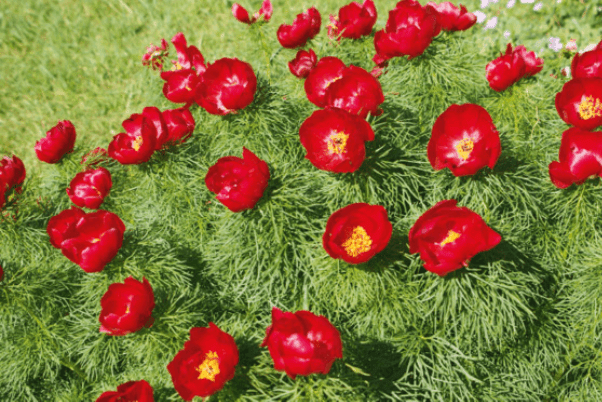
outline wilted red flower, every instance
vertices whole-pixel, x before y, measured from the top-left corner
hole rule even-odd
[[[260,10],[253,15],[253,18],[250,18],[247,10],[243,7],[237,3],[233,4],[232,8],[232,12],[235,18],[241,22],[248,24],[253,24],[262,16],[264,17],[264,21],[269,21],[272,15],[273,8],[270,0],[264,0],[260,9]]]
[[[501,240],[501,236],[489,227],[478,214],[465,207],[456,207],[457,200],[442,200],[424,213],[415,223],[409,231],[409,252],[413,254],[419,252],[421,258],[424,262],[424,268],[440,276],[445,276],[450,272],[468,265],[470,259],[480,252],[489,250],[496,246]]]
[[[274,369],[284,371],[293,381],[298,374],[305,376],[315,373],[328,374],[335,359],[343,357],[341,336],[337,329],[326,317],[316,315],[308,311],[284,312],[273,306],[272,313],[272,324],[266,329],[266,336],[260,347],[267,346],[274,363]]]
[[[571,64],[571,70],[573,78],[602,78],[602,40],[593,50],[581,54],[577,53],[574,57]]]
[[[368,114],[377,115],[381,113],[379,107],[384,101],[384,96],[379,81],[364,69],[352,65],[348,67],[339,59],[335,57],[323,57],[308,76],[304,86],[309,101],[320,107],[331,106],[346,110],[350,113],[365,118]]]
[[[379,205],[371,205],[364,203],[354,203],[338,210],[329,217],[323,237],[323,247],[332,258],[341,259],[351,264],[358,264],[368,261],[375,255],[385,249],[391,237],[393,228],[385,208]]]
[[[466,104],[460,105],[454,104],[449,107],[438,117],[433,126],[432,133],[427,149],[427,153],[430,164],[436,171],[448,167],[455,176],[461,176],[472,175],[487,165],[493,169],[501,153],[501,144],[499,135],[488,112],[481,106],[474,104]]]
[[[495,59],[487,64],[486,69],[486,77],[492,89],[499,92],[506,89],[524,77],[534,75],[542,70],[544,61],[540,58],[537,58],[533,51],[528,52],[524,46],[520,45],[513,49],[509,42],[504,56],[500,51],[500,57]]]
[[[6,202],[7,194],[10,190],[14,188],[15,192],[20,193],[21,191],[21,186],[25,178],[26,174],[25,168],[22,161],[17,156],[13,155],[13,157],[4,156],[0,162],[0,208],[4,207]]]
[[[143,379],[139,381],[131,381],[118,386],[116,391],[107,391],[100,395],[96,400],[96,402],[123,402],[127,401],[144,402],[154,402],[153,389],[149,383]]]
[[[210,167],[205,178],[205,182],[209,191],[217,194],[217,199],[224,205],[233,212],[238,212],[248,209],[252,209],[263,195],[264,192],[268,185],[270,174],[267,163],[259,158],[249,150],[243,147],[243,158],[229,156],[218,159],[217,163]]]
[[[66,210],[50,219],[47,228],[51,243],[55,248],[59,248],[67,258],[81,267],[84,271],[89,273],[102,271],[105,266],[115,257],[122,245],[125,226],[120,218],[115,214],[107,211],[101,210],[87,214],[76,206]]]
[[[126,133],[117,134],[109,145],[108,150],[108,155],[122,164],[138,164],[146,162],[150,159],[155,150],[155,146],[157,139],[156,130],[152,120],[140,114],[134,114],[128,119],[123,121],[122,125],[126,131]]]
[[[162,116],[166,124],[168,134],[166,144],[183,143],[190,137],[194,130],[195,126],[195,121],[189,109],[185,108],[180,108],[176,109],[168,110],[163,111]]]
[[[555,100],[555,105],[558,113],[562,120],[568,124],[586,130],[592,130],[601,125],[602,125],[602,78],[579,78],[573,79],[564,84],[562,91],[557,94]]]
[[[321,16],[319,12],[315,7],[312,7],[303,13],[298,14],[291,25],[281,24],[277,31],[277,37],[280,44],[285,48],[291,48],[291,49],[304,46],[308,40],[313,39],[319,32],[321,24]]]
[[[304,50],[299,50],[296,55],[295,59],[291,60],[288,64],[290,70],[292,74],[299,78],[307,78],[311,70],[316,66],[317,62],[317,58],[315,52],[310,48],[309,52]]]
[[[377,13],[373,0],[364,0],[362,5],[355,1],[340,8],[338,13],[338,17],[330,16],[331,23],[328,27],[328,35],[332,38],[345,38],[358,39],[363,36],[370,34],[377,19]]]
[[[78,173],[72,180],[69,187],[66,191],[71,201],[79,207],[85,207],[91,209],[97,209],[102,203],[112,187],[112,181],[110,172],[106,169],[102,167],[92,170],[88,170]]]
[[[93,166],[98,164],[107,160],[108,156],[107,150],[101,147],[97,147],[84,155],[81,160],[80,164],[84,164],[89,166]]]
[[[374,141],[374,133],[369,123],[359,117],[340,109],[328,107],[324,110],[316,110],[302,124],[299,131],[300,140],[307,153],[305,157],[318,169],[339,173],[355,172],[365,160],[365,141]]]
[[[146,278],[141,282],[130,276],[124,280],[124,284],[118,283],[111,284],[101,300],[101,312],[99,317],[100,327],[100,332],[115,336],[123,336],[137,331],[145,327],[150,327],[154,321],[151,315],[155,305],[153,290]]]
[[[202,80],[202,76],[206,69],[203,56],[195,46],[187,46],[187,41],[182,33],[177,33],[171,40],[175,47],[177,52],[178,58],[174,63],[172,71],[165,71],[161,73],[161,78],[166,81],[163,87],[163,92],[166,98],[175,103],[191,103],[194,99],[197,87]]]
[[[149,47],[147,48],[147,52],[143,55],[142,62],[143,66],[150,66],[154,70],[161,70],[163,66],[164,60],[169,54],[167,50],[168,44],[165,39],[161,39],[161,47],[157,47],[151,43]]]
[[[408,55],[408,60],[413,58],[422,54],[431,43],[433,38],[439,34],[441,28],[437,20],[439,15],[431,8],[422,7],[418,1],[414,0],[404,0],[397,3],[396,8],[390,11],[388,21],[385,29],[376,32],[374,40],[376,54],[373,59],[376,64],[380,65],[392,58]]]
[[[35,145],[35,151],[39,160],[44,162],[53,164],[58,162],[65,154],[73,151],[76,138],[76,132],[73,125],[70,121],[67,120],[63,121],[59,121],[57,125],[47,132],[45,137],[37,141]]]
[[[549,164],[549,173],[551,180],[555,186],[561,189],[567,188],[572,184],[582,185],[588,178],[598,176],[602,177],[602,132],[589,132],[575,127],[573,127],[563,132],[559,154],[559,161],[554,161]]]
[[[222,58],[209,65],[203,76],[203,79],[199,86],[196,94],[195,101],[209,113],[217,115],[225,115],[230,113],[234,113],[245,108],[253,101],[257,86],[257,80],[251,65],[235,58]]]
[[[448,31],[461,31],[466,30],[473,26],[477,21],[477,16],[474,14],[467,11],[466,7],[460,4],[460,9],[452,3],[447,1],[437,4],[431,1],[427,3],[425,7],[436,12],[438,22],[443,30]]]
[[[195,327],[190,330],[190,339],[167,366],[168,371],[170,372],[175,389],[184,400],[190,401],[196,396],[204,397],[209,396],[222,389],[226,382],[232,379],[235,373],[235,368],[239,360],[239,354],[234,338],[217,327],[214,323],[210,322],[208,328]]]

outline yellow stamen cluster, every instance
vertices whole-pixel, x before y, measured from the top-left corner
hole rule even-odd
[[[458,239],[458,238],[462,236],[458,233],[452,230],[451,229],[448,233],[447,237],[439,244],[442,247],[449,243],[451,243]]]
[[[211,381],[215,381],[215,377],[220,373],[219,366],[219,362],[217,353],[211,351],[206,354],[205,360],[196,369],[199,373],[198,379],[207,379]]]
[[[463,160],[467,160],[469,157],[471,153],[474,148],[474,143],[471,139],[465,138],[456,144],[456,149],[459,155]]]
[[[362,253],[367,252],[371,249],[372,241],[363,227],[358,226],[353,229],[351,237],[346,240],[342,245],[345,250],[349,256],[354,257]]]
[[[180,63],[176,61],[172,67],[171,70],[174,71],[182,70],[183,68],[183,67]]]
[[[331,153],[338,154],[345,152],[346,148],[347,141],[350,136],[342,132],[338,132],[331,135],[328,139],[327,145],[328,149]]]
[[[138,151],[140,148],[143,142],[143,140],[142,136],[138,136],[132,143],[132,148],[136,151]]]
[[[582,119],[586,120],[597,117],[602,116],[602,101],[599,99],[592,96],[587,96],[579,105],[579,114]]]

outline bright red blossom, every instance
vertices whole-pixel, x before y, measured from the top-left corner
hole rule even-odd
[[[205,178],[205,182],[209,191],[217,194],[217,199],[224,205],[233,212],[238,212],[248,209],[252,209],[261,198],[268,185],[270,174],[267,163],[259,158],[249,150],[243,147],[243,158],[229,156],[218,159],[217,163],[210,167]]]
[[[204,397],[209,396],[222,389],[226,382],[232,379],[235,373],[235,368],[239,360],[239,352],[233,337],[217,327],[214,323],[210,322],[208,328],[201,328],[195,327],[190,330],[190,339],[184,344],[184,348],[178,352],[174,358],[166,367],[171,375],[175,389],[184,400],[190,401],[196,396]]]
[[[586,130],[592,130],[602,125],[602,78],[578,78],[571,80],[564,84],[562,91],[557,94],[555,100],[555,105],[558,113],[562,120],[568,124]]]
[[[490,228],[479,215],[465,207],[456,207],[457,200],[445,200],[439,202],[423,214],[410,229],[409,236],[410,254],[419,252],[425,269],[440,276],[445,276],[450,272],[468,265],[470,259],[480,252],[489,250],[496,246],[501,240],[501,236]]]
[[[266,336],[260,347],[267,346],[274,363],[274,369],[284,371],[293,380],[299,375],[307,376],[313,373],[328,374],[335,359],[343,357],[341,336],[338,331],[329,321],[326,317],[316,315],[308,311],[284,312],[274,306],[272,310],[272,324],[266,329]]]
[[[101,300],[101,304],[102,310],[99,317],[100,327],[100,332],[115,336],[123,336],[137,331],[145,327],[150,327],[155,320],[150,316],[155,306],[154,295],[153,291],[148,281],[144,277],[142,282],[138,281],[131,276],[126,278],[123,284],[119,283],[115,283],[111,284]]]
[[[78,206],[93,209],[97,209],[102,203],[112,187],[112,181],[110,173],[107,169],[101,167],[99,168],[78,173],[70,183],[66,191],[71,201]]]
[[[343,110],[335,108],[327,108],[323,110],[317,110],[301,124],[299,134],[301,143],[307,151],[306,157],[313,165],[319,169],[337,173],[355,172],[361,165],[365,158],[365,141],[374,141],[374,133],[370,125],[366,121]]]
[[[122,164],[138,164],[146,162],[150,159],[155,150],[155,146],[157,139],[157,132],[154,124],[152,120],[140,114],[135,114],[122,123],[126,133],[117,134],[109,145],[108,150],[108,155]]]
[[[566,188],[573,184],[581,185],[589,178],[598,176],[602,177],[602,132],[590,132],[574,127],[573,127],[563,132],[559,154],[559,161],[554,161],[549,164],[549,174],[552,181],[555,186],[561,189]]]
[[[26,171],[22,161],[16,156],[14,154],[12,158],[5,156],[0,160],[0,208],[4,207],[6,200],[11,189],[14,189],[15,192],[20,193],[22,188],[22,184],[24,181],[26,175]]]
[[[479,170],[486,166],[493,169],[501,153],[501,144],[499,135],[488,112],[481,106],[474,104],[465,104],[461,105],[453,104],[440,115],[435,122],[427,149],[427,153],[430,164],[436,171],[448,167],[455,176],[473,175]]]
[[[338,17],[330,16],[331,23],[328,27],[328,35],[333,38],[345,38],[358,39],[363,36],[370,34],[377,18],[377,13],[373,0],[364,0],[362,5],[355,1],[340,8],[338,13]]]
[[[351,264],[358,264],[368,261],[375,255],[385,249],[391,237],[393,228],[385,208],[379,205],[371,205],[364,203],[355,203],[340,209],[333,213],[328,220],[323,238],[323,247],[332,258],[341,259]]]
[[[313,39],[319,32],[321,24],[321,16],[319,12],[315,7],[312,7],[303,13],[297,15],[295,19],[291,25],[282,24],[278,29],[277,34],[278,41],[283,47],[292,49],[304,46],[308,40]]]
[[[299,78],[306,78],[317,63],[317,58],[315,52],[310,48],[309,52],[304,50],[299,50],[296,55],[295,59],[291,60],[288,64],[290,70],[292,74]]]
[[[59,121],[57,125],[47,132],[45,137],[37,141],[35,145],[35,151],[39,160],[44,162],[53,164],[58,162],[65,154],[73,151],[76,138],[76,133],[73,125],[70,121],[67,120],[63,121]]]
[[[4,272],[1,266],[0,267],[0,283],[4,278]]]
[[[161,78],[166,81],[163,88],[163,92],[167,99],[175,103],[185,103],[190,104],[194,99],[197,87],[202,80],[202,76],[206,69],[204,59],[200,51],[194,46],[188,46],[183,33],[178,33],[171,40],[176,49],[178,57],[174,64],[172,71],[165,71],[161,73]]]
[[[149,383],[143,379],[139,381],[132,381],[122,384],[117,387],[117,391],[107,391],[100,395],[96,400],[96,402],[124,402],[128,401],[137,402],[154,402],[153,389]]]
[[[524,46],[520,45],[513,49],[509,42],[505,54],[500,53],[500,57],[487,64],[486,69],[486,77],[492,89],[499,92],[506,89],[523,78],[529,76],[533,76],[542,70],[544,61],[540,58],[537,58],[533,51],[528,52]]]
[[[425,7],[434,11],[437,15],[437,20],[443,30],[448,31],[458,31],[467,30],[475,24],[477,20],[477,16],[474,14],[467,11],[466,7],[460,4],[460,9],[451,2],[446,1],[439,4],[432,2],[428,2]]]
[[[252,24],[258,21],[259,18],[264,17],[264,21],[269,21],[273,12],[273,8],[270,0],[264,0],[260,9],[260,10],[253,15],[253,18],[250,18],[247,10],[243,7],[237,3],[233,4],[232,8],[232,12],[235,18],[241,22],[248,24]]]
[[[574,57],[571,64],[571,72],[573,78],[602,78],[602,40],[593,50],[581,54],[577,53]]]
[[[168,134],[164,145],[166,145],[185,142],[193,133],[196,123],[189,109],[185,108],[166,110],[162,112],[162,117],[165,122]]]

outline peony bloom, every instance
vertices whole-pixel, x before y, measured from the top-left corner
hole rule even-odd
[[[108,154],[106,149],[98,147],[88,152],[82,156],[80,163],[89,166],[94,166],[100,163],[105,162],[108,158]]]
[[[439,34],[441,28],[438,22],[438,14],[432,8],[422,7],[418,1],[414,0],[403,0],[396,4],[396,8],[390,11],[388,21],[385,29],[376,32],[374,40],[376,54],[372,60],[378,65],[381,65],[393,57],[400,57],[408,54],[408,60],[413,58],[422,54],[430,44],[433,38]]]
[[[272,313],[272,324],[266,329],[266,336],[260,347],[267,346],[276,370],[283,371],[293,380],[299,375],[307,376],[313,373],[328,374],[335,359],[343,357],[341,336],[339,332],[326,317],[316,315],[308,311],[284,312],[273,306]]]
[[[511,43],[508,43],[505,55],[500,54],[500,57],[487,64],[486,69],[486,77],[491,88],[499,92],[504,90],[526,76],[533,76],[542,70],[544,61],[540,58],[537,58],[534,52],[527,52],[526,48],[522,45],[517,46],[513,51]]]
[[[196,103],[203,107],[207,112],[217,115],[225,115],[230,113],[234,113],[245,108],[253,101],[257,86],[257,80],[251,65],[235,58],[222,58],[209,65],[204,73],[202,81],[198,88],[195,98]]]
[[[149,383],[143,379],[139,381],[132,381],[122,384],[117,387],[117,391],[107,391],[100,395],[96,400],[96,402],[122,402],[126,401],[147,402],[154,402],[153,389]]]
[[[4,156],[0,161],[0,208],[4,207],[6,202],[7,194],[10,190],[14,188],[15,192],[20,193],[22,188],[21,187],[26,175],[26,171],[22,161],[17,156],[13,155],[13,157]]]
[[[165,39],[161,39],[161,47],[158,47],[152,44],[147,48],[147,52],[143,55],[142,60],[142,64],[145,66],[150,66],[154,70],[162,70],[163,66],[164,60],[169,54],[167,50],[168,44]]]
[[[235,18],[239,21],[248,24],[252,24],[258,21],[258,19],[262,16],[264,17],[264,21],[269,21],[272,15],[273,9],[272,5],[270,0],[264,0],[260,9],[260,10],[253,15],[253,18],[250,18],[247,10],[243,7],[237,3],[233,4],[232,8],[232,12]]]
[[[339,9],[338,17],[330,16],[331,23],[328,28],[328,35],[332,38],[345,38],[358,39],[363,36],[370,34],[377,19],[377,14],[374,2],[373,0],[364,0],[362,5],[355,1]]]
[[[363,263],[369,260],[375,255],[385,249],[391,237],[393,228],[385,208],[379,205],[371,205],[364,203],[354,203],[338,210],[329,217],[323,237],[323,247],[332,258],[341,259],[348,263],[353,264]]]
[[[318,107],[332,106],[343,109],[352,114],[365,118],[368,114],[377,115],[381,113],[379,107],[384,101],[384,95],[379,81],[364,69],[352,65],[348,67],[339,59],[335,57],[323,57],[310,73],[304,85],[308,99]]]
[[[577,53],[574,57],[571,64],[571,70],[574,78],[602,78],[602,41],[592,50],[581,54]]]
[[[319,169],[337,173],[355,172],[361,165],[365,158],[365,141],[374,141],[374,133],[369,123],[357,116],[352,115],[341,109],[327,107],[325,110],[316,110],[300,126],[299,134],[301,143],[307,152],[306,157],[313,165]]]
[[[592,130],[601,125],[602,125],[602,78],[583,78],[579,79],[573,79],[564,84],[562,91],[557,94],[555,100],[556,108],[561,119],[568,124],[586,130]]]
[[[304,46],[308,40],[313,39],[319,32],[321,24],[321,17],[319,11],[314,7],[312,7],[303,13],[297,15],[292,25],[283,24],[278,28],[277,37],[280,44],[285,48],[290,48],[292,49]]]
[[[101,167],[93,170],[88,170],[78,173],[72,180],[69,187],[66,191],[71,201],[79,207],[85,207],[91,209],[98,209],[108,194],[112,186],[111,173],[106,169]]]
[[[180,108],[178,109],[166,110],[162,112],[162,117],[166,124],[168,134],[166,140],[165,145],[185,142],[193,133],[196,123],[189,109],[185,108]]]
[[[108,155],[122,164],[138,164],[146,162],[150,159],[155,150],[155,146],[157,139],[156,129],[153,121],[140,114],[134,114],[128,119],[123,121],[122,125],[126,131],[126,133],[117,134],[109,145],[108,150]]]
[[[549,164],[549,173],[551,180],[555,186],[561,189],[567,188],[572,184],[582,185],[588,178],[598,176],[602,177],[602,132],[589,132],[576,127],[573,127],[563,132],[559,154],[559,161],[554,161]]]
[[[430,164],[436,171],[448,167],[455,176],[473,175],[485,166],[493,169],[501,153],[501,144],[499,134],[488,112],[481,106],[474,104],[466,104],[460,105],[454,104],[449,107],[438,117],[433,126],[432,133],[427,149],[427,153]]]
[[[208,328],[195,327],[190,330],[190,339],[184,344],[184,348],[178,352],[174,358],[166,367],[171,375],[175,389],[184,400],[190,401],[196,396],[204,397],[209,396],[222,389],[225,384],[234,377],[236,366],[239,360],[239,353],[234,338],[217,327],[214,323],[210,322]]]
[[[161,73],[161,78],[166,81],[163,87],[163,92],[166,98],[172,102],[177,103],[185,103],[190,104],[194,99],[197,87],[201,81],[206,68],[203,56],[195,46],[187,46],[187,42],[182,32],[178,33],[171,40],[175,47],[177,52],[178,58],[174,63],[172,71],[165,71]]]
[[[87,214],[76,206],[66,210],[50,219],[47,228],[51,243],[55,248],[59,248],[67,258],[78,265],[86,272],[90,273],[102,271],[106,265],[115,257],[122,245],[125,226],[120,218],[115,214],[107,211],[101,210]]]
[[[58,162],[65,154],[73,151],[76,138],[76,132],[73,125],[70,121],[67,120],[63,121],[59,121],[57,125],[47,132],[45,137],[37,141],[35,145],[35,151],[39,160],[44,162],[53,164]]]
[[[168,139],[168,132],[167,127],[163,118],[161,111],[156,107],[145,107],[143,110],[142,115],[146,118],[152,123],[155,128],[156,133],[155,140],[155,150],[161,149],[163,145]],[[139,114],[132,114],[128,120],[133,120],[138,118]]]
[[[238,212],[248,209],[252,209],[263,195],[270,178],[270,174],[267,163],[259,158],[249,150],[243,147],[243,158],[229,156],[218,159],[217,163],[210,167],[205,178],[205,182],[209,191],[217,194],[217,199],[224,205],[233,212]]]
[[[477,21],[477,16],[474,14],[467,11],[466,7],[460,4],[460,9],[452,3],[448,1],[438,4],[431,1],[427,3],[425,7],[432,10],[437,16],[437,20],[443,30],[448,31],[461,31],[466,30],[473,26]]]
[[[315,52],[310,48],[309,52],[304,50],[299,50],[295,58],[288,63],[289,68],[292,74],[299,78],[307,78],[312,69],[316,66],[317,62],[317,58]]]
[[[100,327],[100,332],[115,336],[123,336],[137,331],[145,327],[150,327],[154,321],[151,315],[155,305],[153,290],[145,277],[141,283],[131,276],[125,279],[124,283],[115,283],[111,284],[101,300],[101,312],[99,317]]]
[[[470,259],[480,252],[489,250],[496,246],[501,240],[501,236],[489,227],[479,215],[465,207],[456,207],[457,200],[442,200],[421,215],[409,231],[409,252],[413,254],[419,252],[425,269],[440,276],[445,276],[450,272],[468,265]]]

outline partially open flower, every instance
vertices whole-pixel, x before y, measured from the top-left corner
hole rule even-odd
[[[130,276],[124,280],[124,283],[115,283],[111,284],[106,292],[103,296],[100,303],[102,308],[99,318],[100,325],[100,332],[115,336],[123,336],[137,331],[145,327],[150,327],[154,321],[151,315],[155,305],[154,294],[149,282],[144,277],[142,282],[138,281]]]
[[[187,42],[182,32],[178,33],[171,40],[175,47],[177,52],[178,58],[174,63],[172,71],[165,71],[161,73],[161,78],[166,81],[163,87],[163,92],[167,99],[175,103],[191,103],[194,99],[197,88],[201,81],[206,68],[203,56],[195,46],[187,46]]]
[[[247,10],[243,7],[237,3],[233,4],[232,8],[232,12],[235,18],[239,21],[248,24],[252,24],[256,22],[263,16],[265,21],[269,21],[271,17],[273,9],[272,5],[270,0],[264,0],[260,9],[260,10],[253,15],[253,18],[250,18]]]
[[[99,168],[78,173],[72,180],[66,191],[71,201],[78,206],[93,209],[98,209],[108,194],[112,186],[112,181],[110,173],[107,169],[101,167]]]
[[[297,15],[295,19],[291,25],[282,24],[278,29],[277,34],[278,41],[283,47],[292,49],[304,46],[308,40],[313,39],[319,32],[321,24],[321,17],[319,11],[314,7],[312,7],[303,13]]]
[[[555,99],[555,103],[557,111],[562,120],[568,124],[586,130],[592,130],[602,125],[602,78],[578,78],[571,80],[564,84],[562,91],[557,94]]]
[[[169,54],[167,50],[168,44],[165,39],[161,39],[161,47],[158,47],[152,44],[147,48],[147,52],[143,55],[142,62],[143,66],[150,66],[154,70],[162,70],[163,66],[164,60]]]
[[[168,134],[165,143],[166,145],[185,142],[193,133],[195,126],[195,121],[189,109],[185,108],[180,108],[178,109],[166,110],[162,112],[162,116],[166,124]]]
[[[295,58],[288,63],[289,68],[292,74],[299,78],[307,78],[312,69],[316,66],[317,62],[317,58],[315,52],[310,48],[309,52],[304,50],[299,50]]]
[[[460,9],[452,3],[447,1],[437,4],[431,1],[427,3],[425,7],[430,9],[436,13],[438,22],[443,30],[448,31],[461,31],[466,30],[473,26],[477,21],[477,16],[474,14],[467,11],[466,7],[460,4]]]
[[[598,176],[602,177],[602,132],[590,132],[574,127],[573,127],[563,132],[559,154],[559,161],[554,161],[549,164],[549,174],[552,181],[555,186],[561,189],[566,188],[573,184],[581,185],[589,178]]]
[[[571,69],[573,78],[602,78],[602,40],[594,49],[581,54],[577,53],[574,57],[571,64]]]
[[[58,162],[65,154],[73,151],[76,138],[76,132],[73,125],[70,121],[67,120],[63,121],[59,121],[57,125],[47,132],[45,137],[36,142],[35,147],[35,151],[38,159],[44,162],[53,164]]]
[[[537,57],[533,51],[528,52],[524,46],[520,45],[513,49],[511,44],[508,43],[505,55],[500,54],[500,57],[495,59],[486,65],[486,77],[491,88],[498,92],[506,89],[523,78],[529,76],[533,76],[542,70],[544,62],[543,59]]]
[[[370,34],[377,19],[377,13],[373,0],[364,0],[362,5],[355,1],[340,8],[338,13],[338,17],[330,16],[332,23],[328,28],[329,36],[333,38],[345,38],[358,39],[363,36]]]
[[[146,162],[150,159],[155,150],[155,146],[157,139],[157,135],[155,126],[151,120],[140,114],[135,114],[122,123],[126,133],[117,134],[109,145],[108,150],[108,155],[122,164],[138,164]]]
[[[106,391],[97,398],[95,402],[123,402],[127,401],[142,402],[154,402],[153,389],[149,383],[143,379],[139,381],[132,381],[122,384],[117,387],[117,391]]]

